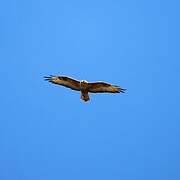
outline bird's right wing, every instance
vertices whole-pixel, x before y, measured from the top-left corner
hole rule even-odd
[[[89,85],[89,92],[94,93],[125,93],[123,92],[127,89],[120,88],[119,86],[108,84],[110,83],[100,82],[95,82],[93,83],[88,83]]]
[[[69,77],[65,76],[56,76],[50,75],[52,76],[44,77],[45,79],[46,80],[50,82],[55,84],[64,86],[65,87],[70,88],[70,89],[79,91],[80,89],[80,83],[79,81]]]

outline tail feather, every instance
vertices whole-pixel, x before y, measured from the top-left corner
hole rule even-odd
[[[90,99],[88,93],[84,94],[86,93],[81,93],[81,97],[80,98],[85,102],[89,101]]]

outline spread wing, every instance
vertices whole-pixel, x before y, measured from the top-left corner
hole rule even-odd
[[[44,77],[45,79],[46,80],[54,84],[60,85],[65,87],[70,88],[70,89],[79,91],[80,89],[80,82],[77,80],[73,79],[69,77],[63,76],[52,76],[52,75],[48,77]]]
[[[92,93],[124,93],[126,89],[121,88],[118,86],[112,85],[108,83],[102,82],[96,82],[92,83],[88,83],[89,85],[88,91]]]

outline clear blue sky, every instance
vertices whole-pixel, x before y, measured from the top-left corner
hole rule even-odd
[[[0,180],[108,180],[180,180],[180,57],[179,51],[180,43],[179,35],[180,29],[180,4],[178,0],[129,0],[125,1],[115,0],[92,0],[88,1],[78,0],[31,0],[27,1],[19,0],[0,1],[0,83]],[[107,94],[91,94],[91,102],[85,103],[80,101],[80,94],[62,87],[55,86],[44,81],[42,76],[51,74],[68,75],[78,79],[85,79],[89,81],[101,80],[115,84],[127,89],[127,93],[111,95]]]

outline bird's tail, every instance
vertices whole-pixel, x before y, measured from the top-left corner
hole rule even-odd
[[[90,100],[88,93],[82,93],[81,91],[81,99],[85,102],[86,102]]]

